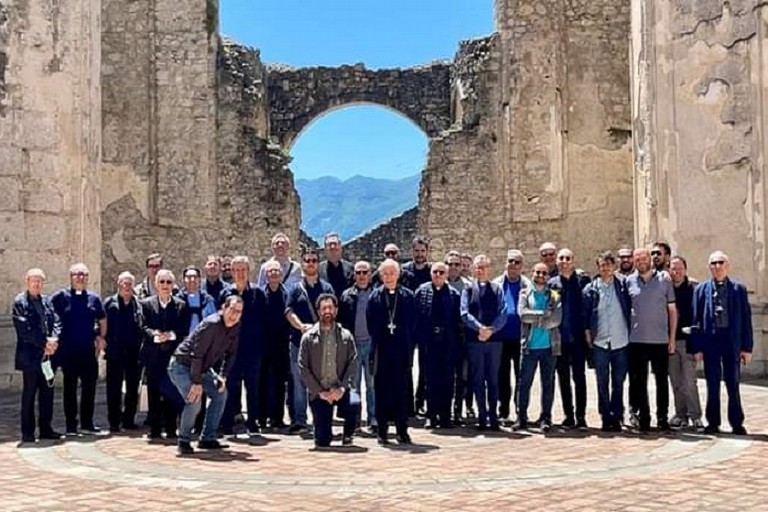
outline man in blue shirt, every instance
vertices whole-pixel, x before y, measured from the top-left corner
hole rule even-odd
[[[506,322],[507,318],[506,305],[501,287],[489,281],[490,269],[490,258],[481,254],[474,258],[475,282],[462,292],[460,309],[462,319],[466,327],[465,332],[468,350],[470,377],[478,409],[478,430],[499,430],[498,411],[498,379],[502,346],[498,334]]]
[[[75,263],[69,270],[71,286],[58,291],[51,297],[51,301],[62,322],[62,332],[55,360],[62,368],[64,376],[64,409],[66,420],[66,431],[68,435],[77,435],[78,413],[77,389],[79,381],[81,389],[79,413],[81,431],[85,433],[97,433],[101,429],[94,424],[95,393],[98,376],[98,354],[104,349],[107,326],[106,317],[102,302],[98,295],[87,289],[89,274],[88,267],[82,263]]]
[[[202,282],[200,288],[201,290],[211,296],[218,307],[219,304],[220,296],[224,289],[228,288],[228,284],[222,279],[221,257],[214,255],[208,255],[206,261],[204,268],[205,272],[205,278]]]
[[[499,371],[499,415],[502,420],[508,419],[510,415],[510,403],[514,395],[517,404],[516,392],[520,374],[521,344],[520,345],[521,327],[520,320],[517,309],[517,303],[521,289],[531,285],[530,280],[521,274],[524,260],[522,252],[516,249],[508,250],[506,272],[492,281],[502,288],[506,306],[507,320],[499,335],[502,341],[501,361]],[[510,375],[514,369],[514,385]]]

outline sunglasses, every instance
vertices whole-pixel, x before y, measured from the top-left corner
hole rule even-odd
[[[304,263],[317,263],[320,261],[316,258],[306,258],[302,261],[304,261]]]
[[[147,268],[153,269],[157,269],[161,268],[162,264],[150,264],[146,266],[148,267]]]
[[[533,274],[537,276],[547,276],[548,274],[548,272],[546,271],[534,271]]]
[[[716,260],[718,261],[713,261],[709,263],[712,266],[721,266],[725,265],[726,262],[723,260]]]
[[[83,272],[77,272],[69,274],[73,277],[85,277],[89,276],[89,273]]]
[[[173,284],[173,281],[171,280],[159,280],[158,283],[161,284]]]
[[[506,261],[508,262],[506,263],[511,264],[518,265],[522,264],[522,261],[520,260],[514,259],[510,259]]]
[[[548,251],[540,253],[541,257],[554,257],[556,254],[556,252],[552,251]]]
[[[385,254],[384,255],[388,257],[395,257],[399,254],[395,251],[387,251],[383,253]]]
[[[461,263],[448,263],[447,265],[450,267],[461,267]]]
[[[444,275],[446,273],[445,270],[432,270],[432,274],[439,275]]]
[[[661,256],[663,254],[662,251],[654,250],[649,253],[653,256]]]
[[[631,259],[634,257],[631,255],[623,255],[619,256],[619,259]]]
[[[560,261],[571,261],[572,259],[572,257],[570,256],[561,256],[557,259]]]
[[[369,274],[370,271],[368,270],[356,270],[355,273],[357,275],[365,275]]]

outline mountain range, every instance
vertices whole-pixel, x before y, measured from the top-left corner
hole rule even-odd
[[[366,177],[357,175],[344,180],[329,176],[312,179],[296,179],[295,186],[301,199],[302,219],[302,228],[321,245],[324,235],[331,231],[338,232],[344,241],[351,239],[402,213],[417,204],[420,180],[421,176],[417,175],[399,179],[387,179]]]

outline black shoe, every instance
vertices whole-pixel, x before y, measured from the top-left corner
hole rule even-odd
[[[342,445],[345,446],[352,446],[353,444],[353,437],[351,436],[344,436],[342,439]]]
[[[32,443],[32,444],[36,442],[36,439],[34,435],[29,436],[27,435],[23,435],[21,439],[21,442],[24,443]]]
[[[747,433],[746,429],[742,426],[736,426],[732,428],[732,434],[734,435],[745,436],[748,434]]]
[[[539,422],[540,428],[540,430],[545,433],[547,433],[551,431],[552,426],[549,420],[542,420]]]
[[[78,436],[78,432],[77,428],[67,428],[66,430],[66,434],[64,434],[68,437],[73,437]]]
[[[477,424],[475,428],[476,430],[482,432],[488,429],[487,425],[483,424]]]
[[[122,428],[125,430],[136,431],[134,430],[139,430],[142,428],[137,424],[132,422],[130,423],[123,423]]]
[[[497,432],[501,431],[500,425],[497,423],[491,423],[488,430]]]
[[[377,443],[382,446],[385,446],[391,444],[386,436],[379,436],[377,439]]]
[[[303,425],[294,424],[289,427],[289,433],[295,434],[299,434],[303,433],[307,431],[307,427]]]
[[[453,424],[456,426],[464,426],[465,424],[464,420],[458,415],[454,415]]]
[[[110,433],[115,434],[119,433],[121,432],[121,428],[120,425],[112,424],[114,425],[110,425],[109,430]]]
[[[615,418],[612,422],[611,427],[611,431],[621,433],[622,431],[622,427],[621,420]]]
[[[573,428],[577,425],[575,420],[573,416],[568,416],[562,421],[561,426],[564,428],[568,429]]]
[[[275,421],[270,423],[270,428],[280,430],[280,429],[284,429],[288,426],[282,421]]]
[[[520,420],[518,419],[512,426],[512,430],[515,431],[527,431],[528,429],[528,424],[527,420]]]
[[[439,424],[440,428],[445,429],[450,429],[454,428],[454,424],[451,420],[447,420],[445,421],[441,421]]]
[[[397,439],[398,443],[404,445],[408,445],[412,444],[412,440],[409,434],[405,433],[403,434],[399,434],[397,435]]]
[[[147,435],[147,438],[151,440],[161,439],[163,437],[162,436],[161,432],[154,431],[150,431]]]
[[[80,430],[81,430],[82,433],[87,434],[93,435],[98,434],[101,432],[101,428],[99,426],[95,425],[89,425],[85,426],[82,426]]]
[[[704,433],[708,435],[716,435],[720,433],[720,431],[719,427],[711,425],[708,425],[708,426],[704,428]]]
[[[176,432],[168,432],[170,433],[166,433],[166,439],[173,440],[179,439],[178,438],[178,436]]]
[[[576,427],[580,430],[586,430],[588,429],[588,425],[585,419],[586,418],[578,418],[576,422]]]
[[[613,432],[613,423],[609,421],[603,420],[602,422],[601,431],[604,432]]]
[[[261,434],[262,428],[258,425],[247,426],[247,430],[250,435],[254,435]]]
[[[368,433],[372,435],[378,435],[378,425],[369,425],[367,429]]]
[[[177,453],[180,455],[189,455],[194,454],[194,449],[189,442],[185,441],[180,441],[177,446]]]
[[[39,437],[41,440],[59,440],[63,438],[64,436],[59,432],[52,430],[44,432],[43,433],[42,431]]]
[[[646,422],[644,421],[640,421],[638,430],[641,432],[650,432],[651,428],[650,423],[650,421]]]
[[[466,415],[467,420],[474,420],[477,418],[473,409],[469,408]]]
[[[198,448],[203,449],[213,450],[224,449],[229,447],[229,445],[221,442],[217,440],[202,440],[198,442]]]
[[[658,420],[657,423],[657,427],[660,432],[667,432],[671,431],[671,427],[668,421],[666,420]]]

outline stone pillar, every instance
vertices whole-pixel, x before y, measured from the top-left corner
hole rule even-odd
[[[765,158],[767,149],[765,95],[768,84],[768,61],[764,50],[766,43],[766,6],[756,1],[632,0],[631,57],[635,179],[635,226],[637,243],[646,244],[658,240],[670,241],[674,251],[686,256],[691,274],[700,278],[708,278],[707,257],[712,250],[721,249],[731,255],[732,275],[747,285],[754,305],[755,359],[747,373],[765,374],[768,352],[764,332],[764,311],[768,293],[766,266]]]
[[[0,311],[7,312],[14,295],[22,288],[24,270],[37,265],[47,271],[49,283],[46,292],[68,283],[68,267],[75,261],[84,261],[90,268],[92,285],[98,289],[100,275],[99,168],[101,133],[99,69],[100,65],[100,21],[98,0],[59,0],[54,2],[38,0],[1,0],[0,7],[0,250],[2,261],[0,268]]]

